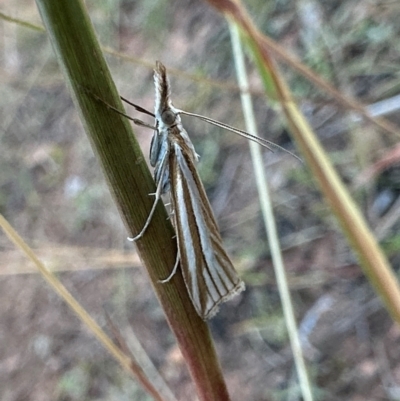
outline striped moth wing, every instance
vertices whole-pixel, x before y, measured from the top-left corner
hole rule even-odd
[[[169,167],[171,182],[171,195],[178,246],[182,273],[192,302],[198,314],[204,319],[209,319],[217,313],[220,304],[230,299],[245,289],[244,284],[237,274],[228,255],[225,251],[216,221],[202,183],[195,166],[196,156],[186,141],[187,134],[182,137],[179,129],[175,127],[176,132],[169,135],[170,143]]]

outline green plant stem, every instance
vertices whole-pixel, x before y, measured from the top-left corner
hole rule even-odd
[[[77,109],[101,166],[121,215],[130,235],[138,234],[146,220],[154,198],[148,195],[154,192],[154,183],[128,120],[106,106],[99,98],[112,107],[123,110],[121,102],[82,1],[78,0],[59,1],[49,0],[37,0],[38,8]],[[169,276],[176,259],[176,242],[171,224],[167,220],[167,214],[160,202],[151,224],[144,236],[137,244],[138,252],[147,270],[155,291],[163,307],[169,324],[177,339],[180,348],[196,385],[200,401],[228,400],[229,398],[207,325],[197,315],[190,300],[180,270],[167,284],[160,284],[159,279]]]
[[[249,145],[252,159],[264,222],[270,246],[274,269],[277,282],[286,324],[288,331],[292,350],[297,371],[303,398],[306,401],[312,401],[313,399],[309,380],[298,333],[295,317],[282,256],[269,192],[267,179],[265,174],[260,145],[250,141]],[[241,94],[242,106],[246,124],[246,128],[248,132],[254,135],[258,135],[256,126],[251,97],[248,90],[249,86],[245,67],[243,51],[241,45],[239,31],[237,27],[234,23],[229,21],[233,51],[235,62],[238,82],[241,89]]]

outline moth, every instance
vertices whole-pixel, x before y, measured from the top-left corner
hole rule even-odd
[[[150,150],[150,163],[154,170],[154,177],[156,188],[154,203],[147,219],[140,233],[130,240],[135,242],[143,236],[151,221],[158,202],[163,194],[170,193],[172,213],[171,214],[176,233],[178,253],[176,262],[169,277],[160,281],[164,283],[171,279],[180,265],[184,280],[191,300],[199,316],[205,320],[211,318],[217,313],[220,304],[229,300],[244,290],[245,285],[238,275],[224,247],[217,223],[203,185],[196,168],[198,156],[190,139],[181,122],[181,115],[193,116],[222,128],[227,129],[269,148],[270,142],[209,118],[175,108],[172,103],[170,85],[164,65],[157,61],[154,72],[155,94],[155,115],[130,102],[126,101],[140,111],[155,117],[155,127],[132,118],[136,124],[154,129]]]

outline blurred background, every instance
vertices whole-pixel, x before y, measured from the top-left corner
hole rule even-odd
[[[0,19],[0,105],[0,211],[107,332],[106,311],[113,319],[137,357],[161,387],[163,379],[153,375],[149,359],[178,400],[194,399],[194,387],[145,273],[125,230],[69,94],[45,31]],[[390,318],[363,275],[357,261],[315,185],[307,167],[285,152],[263,152],[291,293],[316,400],[400,400],[400,331]],[[200,156],[199,170],[217,218],[227,250],[248,289],[223,307],[210,324],[232,400],[298,400],[300,395],[261,216],[247,143],[241,138],[188,116],[182,120]],[[152,111],[154,104],[152,68],[158,59],[168,68],[175,106],[244,129],[244,124],[235,76],[228,26],[223,18],[205,2],[190,0],[145,0],[93,1],[85,2],[121,95]],[[9,401],[86,400],[144,400],[151,399],[109,356],[24,257],[0,231],[0,399]],[[244,2],[258,27],[341,91],[371,106],[371,110],[399,124],[400,3],[394,0],[375,1],[248,0]],[[400,149],[395,138],[358,119],[284,64],[280,66],[298,102],[367,219],[397,273],[399,267]],[[248,62],[248,70],[260,135],[297,154],[296,148],[273,106],[265,99],[257,73]],[[0,12],[36,25],[42,25],[34,0],[1,0]],[[147,158],[152,131],[135,127]],[[147,121],[145,117],[127,106],[128,114]]]

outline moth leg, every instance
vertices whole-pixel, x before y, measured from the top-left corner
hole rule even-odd
[[[165,205],[168,205],[170,207],[168,215],[168,219],[171,220],[172,223],[174,227],[176,227],[175,222],[175,208],[173,203],[171,193],[170,195],[170,202],[169,202]]]
[[[134,237],[128,237],[128,240],[133,242],[138,240],[143,237],[143,235],[147,229],[151,222],[153,216],[156,209],[157,204],[160,199],[163,192],[164,184],[164,182],[161,178],[158,182],[156,192],[150,195],[155,195],[155,199],[152,208],[144,225],[142,229],[139,234]],[[161,177],[163,177],[165,169],[166,169],[167,165],[167,161],[166,159],[164,163],[163,161],[162,170],[160,176]]]
[[[167,220],[171,220],[174,226],[175,226],[175,221],[174,216],[175,218],[175,212],[174,210],[170,210],[168,214]],[[167,204],[164,206],[170,205],[172,204]]]
[[[178,268],[180,259],[179,244],[178,245],[178,249],[177,251],[175,264],[173,269],[171,273],[166,279],[160,280],[158,281],[161,283],[165,283],[170,281],[175,274]],[[175,224],[175,209],[172,207],[168,217],[172,222],[174,226]],[[173,238],[177,238],[175,234]]]
[[[157,190],[155,194],[148,194],[151,195],[155,195],[155,199],[152,208],[144,225],[142,229],[139,234],[134,237],[128,237],[129,242],[130,241],[135,242],[141,238],[142,238],[150,223],[154,214],[158,202],[161,198],[161,195],[158,190],[158,187]]]
[[[177,271],[179,265],[180,257],[179,252],[177,252],[176,259],[176,261],[173,269],[171,273],[166,279],[160,280],[158,281],[161,283],[166,283],[170,281]]]

